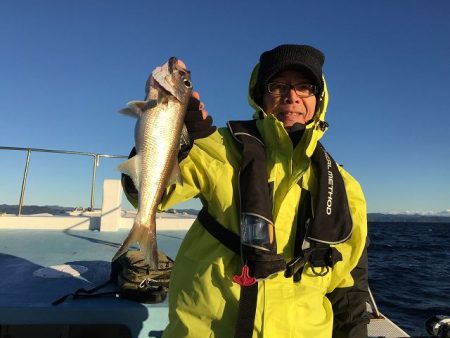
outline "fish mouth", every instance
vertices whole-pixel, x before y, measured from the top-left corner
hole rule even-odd
[[[190,75],[191,73],[187,68],[183,61],[182,61],[176,57],[172,57],[168,60],[167,64],[169,73],[172,74],[175,72],[179,72],[182,74],[186,74]]]
[[[179,72],[183,80],[189,78],[191,73],[186,67],[186,65],[176,57],[171,57],[168,61],[168,70],[171,75],[175,72]]]
[[[178,58],[174,57],[170,57],[170,59],[168,61],[168,69],[170,74],[172,74],[174,71],[176,67],[177,69],[176,65],[177,67]]]
[[[178,58],[172,56],[165,64],[154,69],[151,75],[152,79],[150,85],[160,92],[164,91],[166,94],[174,96],[178,100],[183,103],[190,97],[190,93],[192,90],[192,83],[190,79],[190,72],[185,67],[184,63],[180,63]]]

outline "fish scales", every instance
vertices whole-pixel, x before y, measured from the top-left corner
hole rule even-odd
[[[142,129],[139,136],[148,141],[141,143],[144,146],[140,150],[142,154],[142,180],[140,184],[139,197],[139,201],[140,221],[142,225],[148,222],[150,215],[156,215],[156,210],[168,181],[173,168],[173,164],[179,149],[179,142],[170,142],[174,135],[181,134],[183,121],[168,113],[176,110],[168,108],[168,104],[166,109],[157,109],[160,111],[145,114]],[[155,180],[154,177],[161,177],[164,179]],[[145,120],[149,120],[147,124]],[[147,209],[140,209],[145,207]]]

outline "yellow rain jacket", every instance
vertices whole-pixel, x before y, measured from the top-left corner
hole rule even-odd
[[[325,276],[319,276],[313,273],[308,263],[303,270],[301,281],[296,283],[281,272],[258,283],[258,295],[253,337],[314,338],[332,338],[334,316],[331,301],[326,295],[340,288],[351,290],[354,283],[351,273],[357,265],[364,251],[367,233],[366,208],[364,197],[358,182],[340,167],[347,194],[353,226],[351,237],[345,242],[334,245],[343,257]],[[200,337],[230,338],[234,336],[239,303],[240,287],[231,280],[233,276],[239,274],[242,268],[241,258],[219,242],[196,220],[185,236],[176,258],[169,289],[169,323],[163,334],[163,338]],[[314,196],[317,190],[314,168],[310,166],[312,153],[324,132],[320,126],[320,121],[324,121],[328,98],[325,84],[325,94],[313,121],[307,125],[305,132],[295,149],[282,123],[272,116],[264,114],[262,119],[255,113],[258,129],[264,141],[267,161],[266,165],[269,181],[274,183],[273,198],[273,215],[278,251],[288,262],[293,258],[295,229],[301,189],[306,188]],[[239,235],[239,220],[238,173],[241,156],[239,147],[227,128],[221,128],[208,137],[196,140],[188,155],[180,164],[184,184],[169,186],[160,208],[165,210],[175,204],[197,197],[217,221],[235,233]],[[347,322],[341,325],[346,326],[353,321],[361,321],[360,316],[345,309],[352,301],[354,293],[343,293],[336,302],[340,304],[339,310]],[[256,77],[256,66],[250,84],[250,93]],[[360,303],[356,312],[364,312],[361,307]],[[258,110],[250,95],[250,103]],[[302,188],[296,184],[302,179]]]

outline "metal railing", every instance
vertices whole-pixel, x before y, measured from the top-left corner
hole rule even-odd
[[[94,206],[94,202],[95,184],[96,178],[97,168],[100,162],[100,158],[127,158],[127,156],[121,155],[114,155],[102,154],[83,152],[74,151],[56,150],[45,149],[31,148],[9,147],[4,146],[0,146],[0,150],[5,150],[26,151],[27,153],[26,162],[23,176],[22,183],[20,198],[18,208],[18,214],[20,217],[22,210],[24,197],[29,168],[30,161],[32,152],[38,152],[53,153],[74,155],[91,156],[93,159],[93,165],[91,186],[90,199],[90,206],[89,210],[93,210]]]
[[[368,288],[369,298],[368,302],[372,310],[372,315],[373,313],[374,318],[381,318],[381,315],[375,302],[375,300],[371,291],[369,287]]]

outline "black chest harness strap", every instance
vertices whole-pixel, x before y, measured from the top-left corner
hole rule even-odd
[[[258,280],[262,280],[277,272],[284,271],[287,278],[293,277],[293,282],[299,282],[304,265],[308,262],[316,275],[325,275],[334,264],[342,259],[341,253],[329,245],[343,242],[351,236],[352,225],[344,183],[336,164],[319,142],[311,159],[317,171],[318,181],[318,193],[314,204],[315,210],[313,215],[311,196],[309,192],[302,189],[298,210],[294,252],[294,258],[287,264],[281,255],[277,254],[275,231],[273,232],[269,249],[263,250],[242,244],[242,238],[222,225],[203,208],[198,215],[198,220],[209,233],[230,250],[241,256],[244,266],[241,276],[236,276],[232,279],[241,286],[238,317],[235,330],[235,338],[251,338],[253,331],[257,302]],[[258,215],[272,223],[272,187],[268,182],[264,144],[256,126],[256,120],[249,121],[230,121],[228,125],[230,132],[241,146],[242,156],[239,178],[239,186],[241,221],[243,214]]]

